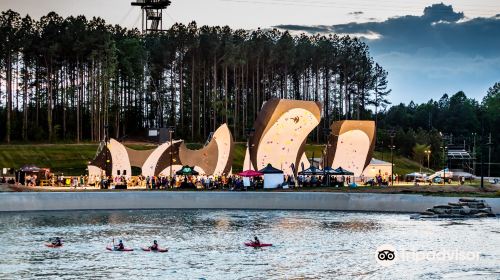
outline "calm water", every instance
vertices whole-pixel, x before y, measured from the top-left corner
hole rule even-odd
[[[59,279],[152,279],[279,279],[386,278],[445,278],[500,279],[500,219],[453,221],[448,220],[420,221],[411,220],[404,214],[296,211],[173,210],[146,211],[45,212],[16,214],[0,214],[0,279],[24,279],[28,278]],[[381,266],[375,259],[376,248],[383,244],[393,245],[397,251],[431,252],[456,250],[478,252],[478,259],[473,260],[421,261],[400,260],[388,267]],[[107,252],[104,247],[113,239],[123,239],[127,247],[139,248],[155,239],[171,249],[168,253],[126,252]],[[263,242],[273,243],[274,247],[255,249],[243,246],[243,242],[257,234]],[[53,236],[64,236],[65,246],[59,249],[51,249],[44,246],[44,241]]]

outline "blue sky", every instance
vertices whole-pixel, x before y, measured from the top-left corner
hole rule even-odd
[[[164,20],[168,26],[176,22],[188,23],[194,20],[200,25],[228,25],[234,28],[254,29],[258,27],[265,28],[277,27],[299,33],[332,33],[353,34],[363,37],[370,47],[372,55],[389,73],[389,85],[393,89],[390,98],[393,104],[406,103],[413,100],[419,103],[432,99],[438,99],[445,93],[452,94],[462,89],[468,96],[481,100],[488,88],[500,80],[500,0],[448,0],[441,4],[435,0],[414,0],[410,1],[392,0],[187,0],[172,0],[172,4],[168,9]],[[118,24],[128,27],[140,27],[140,12],[129,5],[132,0],[0,0],[0,10],[12,9],[37,18],[51,11],[55,11],[63,16],[82,14],[88,17],[98,16],[113,24]]]
[[[437,100],[444,93],[452,94],[462,90],[469,96],[480,101],[488,89],[496,82],[500,82],[500,8],[498,16],[470,18],[463,13],[454,11],[452,5],[435,4],[424,9],[422,15],[410,15],[393,17],[383,21],[357,22],[333,25],[278,25],[277,27],[295,32],[356,34],[364,39],[370,47],[373,56],[389,73],[389,85],[393,90],[390,99],[394,105],[401,102],[406,103],[412,100],[419,102],[424,102],[432,98]]]

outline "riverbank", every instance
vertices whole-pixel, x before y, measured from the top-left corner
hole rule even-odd
[[[458,201],[456,197],[447,197],[401,194],[355,193],[286,192],[175,192],[149,191],[147,192],[21,192],[0,193],[0,211],[43,211],[66,210],[105,210],[128,209],[253,209],[280,210],[327,210],[350,211],[390,212],[412,213],[420,212],[435,205]],[[500,214],[500,198],[485,198],[496,214]]]
[[[479,197],[500,198],[500,185],[485,184],[483,189],[478,185],[464,185],[452,184],[444,186],[442,185],[416,185],[412,183],[406,183],[388,187],[372,186],[359,186],[355,188],[347,187],[338,188],[328,187],[305,187],[285,189],[260,189],[255,191],[262,192],[313,192],[356,193],[373,193],[396,194],[411,194],[437,196],[460,197]],[[130,187],[126,190],[101,189],[90,186],[80,187],[68,187],[34,186],[10,185],[0,184],[0,192],[105,192],[128,191],[152,191],[138,186]],[[203,190],[171,189],[169,188],[161,191],[177,192],[192,191],[215,192],[224,192],[229,190],[222,190],[218,189],[212,190]]]

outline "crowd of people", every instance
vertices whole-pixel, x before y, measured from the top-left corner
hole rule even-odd
[[[162,190],[179,188],[184,189],[227,190],[251,190],[263,188],[263,176],[245,178],[235,174],[229,175],[201,175],[197,176],[181,175],[168,176],[161,174],[158,176],[93,176],[95,175],[67,176],[50,174],[46,180],[46,185],[51,186],[66,186],[74,188],[92,187],[102,189],[124,189],[132,187],[154,190]],[[290,188],[299,187],[318,187],[322,186],[339,187],[350,186],[355,184],[353,176],[328,176],[316,175],[310,176],[300,175],[296,178],[293,176],[284,175],[284,185]],[[364,185],[377,186],[386,186],[390,184],[390,176],[378,175],[374,178],[367,179],[362,177],[357,181]],[[25,176],[24,185],[31,187],[41,185],[38,176],[34,174]]]
[[[161,174],[158,176],[145,176],[141,175],[137,176],[90,176],[87,181],[87,185],[107,189],[111,187],[123,186],[130,187],[137,187],[154,190],[177,188],[208,189],[208,190],[215,189],[241,189],[245,188],[242,177],[235,175],[231,175],[199,176],[186,176],[182,175],[166,176]],[[261,184],[262,178],[253,178],[250,185],[245,187],[257,188],[263,184]]]

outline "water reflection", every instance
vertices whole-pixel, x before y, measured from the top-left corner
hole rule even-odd
[[[46,212],[15,214],[0,214],[0,243],[4,247],[0,252],[0,279],[51,278],[73,278],[100,279],[119,278],[142,279],[158,278],[183,279],[284,279],[376,278],[397,277],[404,275],[427,278],[459,274],[461,270],[474,275],[499,271],[500,248],[499,219],[464,221],[422,221],[410,220],[407,215],[309,211],[249,211],[203,210],[143,210],[137,211],[102,211]],[[437,265],[426,263],[401,263],[388,268],[381,268],[375,261],[373,253],[376,247],[386,243],[392,244],[399,249],[412,248],[427,250],[434,248],[444,248],[479,251],[482,255],[479,263],[441,263]],[[123,239],[126,245],[138,249],[151,243],[153,239],[159,240],[160,246],[170,247],[170,252],[163,254],[153,254],[137,251],[127,253],[109,252],[103,248],[114,239]],[[274,243],[273,247],[255,250],[241,244],[257,234],[263,242]],[[63,236],[66,243],[64,247],[56,250],[45,247],[44,242],[51,236]]]
[[[333,221],[323,222],[322,221],[321,226],[326,229],[345,231],[354,232],[367,232],[376,230],[380,228],[380,224],[374,221],[353,220],[351,221]]]

